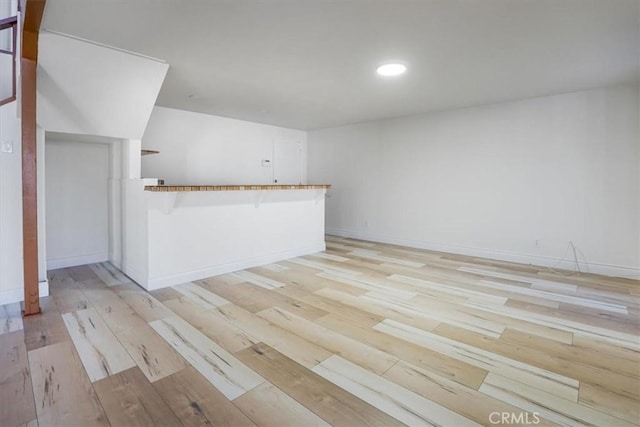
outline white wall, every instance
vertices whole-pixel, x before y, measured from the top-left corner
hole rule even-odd
[[[302,170],[302,183],[306,183],[306,132],[302,131],[190,112],[160,107],[155,107],[142,140],[143,148],[159,150],[160,154],[144,156],[142,162],[142,177],[165,179],[167,184],[272,184],[272,167],[262,167],[262,159],[273,160],[274,141],[299,141],[302,149],[297,163],[283,166]],[[283,182],[279,180],[278,184],[298,184],[301,182]]]
[[[327,204],[327,229],[329,233],[408,245],[555,266],[564,256],[569,240],[578,247],[583,270],[638,277],[640,262],[639,236],[640,220],[638,90],[635,86],[621,86],[374,122],[309,132],[308,177],[310,181],[333,184]],[[573,261],[559,264],[571,269]]]
[[[122,267],[123,231],[122,221],[123,213],[123,192],[122,188],[123,184],[122,174],[123,150],[124,141],[113,141],[109,146],[109,181],[108,185],[109,199],[109,261],[118,268]]]
[[[53,269],[104,261],[109,258],[109,144],[51,140],[45,143],[46,175],[46,229],[47,269]]]
[[[16,117],[16,111],[17,101],[0,107],[0,147],[4,146],[5,150],[0,150],[0,305],[22,299],[23,288],[22,245],[22,212],[21,157],[20,122]],[[10,146],[12,152],[6,152]]]
[[[122,227],[121,242],[121,263],[119,268],[133,279],[148,276],[148,261],[147,202],[144,190],[144,180],[140,179],[141,165],[141,140],[125,140],[122,145],[121,182],[122,211],[121,220]]]
[[[141,138],[168,68],[167,63],[71,37],[45,31],[40,31],[39,46],[37,114],[39,124],[48,131],[120,138]]]

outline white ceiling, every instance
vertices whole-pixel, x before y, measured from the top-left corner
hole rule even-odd
[[[47,0],[43,27],[168,61],[171,66],[159,96],[157,105],[301,129],[310,129],[572,91],[606,85],[637,81],[640,70],[640,0],[218,0]],[[375,66],[392,58],[406,61],[410,69],[402,78],[386,79],[376,77]]]

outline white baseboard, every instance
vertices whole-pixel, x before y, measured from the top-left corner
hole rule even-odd
[[[45,297],[49,296],[49,284],[48,280],[43,281],[39,282],[39,296],[41,297]]]
[[[47,270],[51,270],[95,263],[104,262],[109,260],[109,257],[107,253],[100,253],[94,254],[72,257],[55,259],[47,259]]]
[[[108,260],[109,262],[117,268],[121,270],[122,270],[122,257],[118,255],[117,257],[114,253],[109,253]]]
[[[122,267],[118,267],[121,271],[135,283],[144,288],[148,290],[154,290],[148,288],[147,278],[148,274],[146,269],[144,270],[139,270],[127,265],[123,264]]]
[[[214,276],[272,263],[319,252],[326,250],[326,245],[324,243],[306,247],[294,249],[282,252],[268,254],[253,258],[245,259],[192,271],[150,279],[147,284],[139,283],[142,286],[149,290],[153,290]]]
[[[11,303],[20,302],[24,300],[24,289],[21,287],[13,289],[7,290],[0,290],[0,305],[10,304]],[[39,282],[39,297],[45,297],[49,295],[49,284],[47,280]]]
[[[539,266],[570,270],[575,270],[575,264],[573,260],[564,260],[556,258],[489,249],[476,248],[408,239],[397,238],[390,236],[344,230],[331,227],[326,227],[326,233],[332,235],[410,247],[415,248],[472,256]],[[581,271],[591,273],[636,280],[640,279],[640,268],[629,267],[589,262],[579,261]]]

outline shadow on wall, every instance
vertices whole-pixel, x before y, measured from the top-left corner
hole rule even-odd
[[[39,66],[37,70],[37,78],[38,96],[48,101],[49,103],[57,105],[60,110],[66,112],[67,118],[70,121],[79,129],[86,128],[91,129],[95,128],[95,124],[91,122],[88,116],[83,114],[77,107],[72,100],[63,89],[51,76],[43,67]]]

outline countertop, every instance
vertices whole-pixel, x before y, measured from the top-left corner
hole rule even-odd
[[[186,186],[164,185],[151,185],[143,187],[145,191],[160,192],[177,192],[200,191],[231,191],[264,190],[298,190],[321,189],[329,189],[331,185],[323,184],[313,185],[192,185]]]

